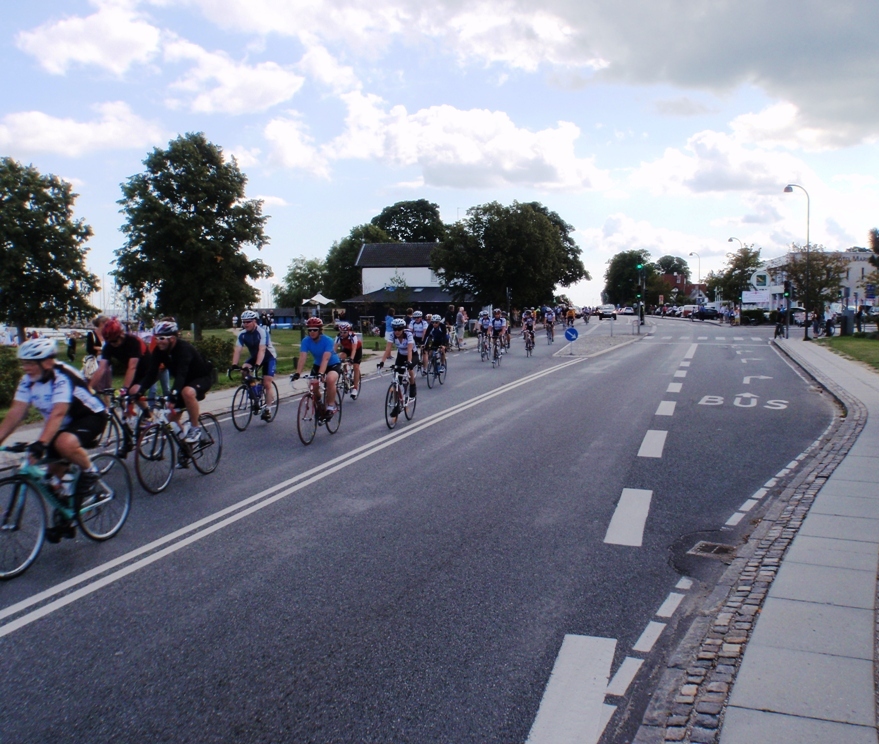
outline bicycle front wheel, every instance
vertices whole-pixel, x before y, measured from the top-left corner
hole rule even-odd
[[[440,385],[444,384],[446,376],[446,368],[443,364],[441,358],[435,358],[435,366],[438,382],[439,380]]]
[[[203,413],[199,416],[198,423],[202,432],[200,440],[191,445],[191,455],[193,464],[201,474],[210,474],[218,467],[222,451],[222,431],[218,420],[212,413]]]
[[[404,384],[403,390],[404,402],[405,404],[403,409],[406,419],[409,420],[413,419],[416,403],[416,397],[409,397],[409,388],[408,384]]]
[[[435,361],[432,357],[428,363],[427,369],[426,380],[428,387],[432,389],[436,374],[436,366]]]
[[[130,511],[132,488],[130,475],[122,460],[109,454],[100,454],[91,459],[101,474],[92,494],[85,496],[75,496],[75,506],[79,525],[86,536],[93,540],[100,541],[106,540],[117,534],[125,522]]]
[[[241,385],[235,392],[233,397],[231,413],[234,427],[239,431],[244,431],[248,426],[253,414],[253,405],[249,393],[249,389],[247,385]]]
[[[157,494],[165,490],[172,478],[176,460],[176,452],[169,434],[160,424],[149,424],[141,430],[138,436],[135,451],[135,471],[139,482],[148,493]]]
[[[389,429],[393,429],[397,423],[400,411],[397,390],[394,384],[390,384],[386,397],[385,410],[385,415],[386,423]]]
[[[297,429],[300,439],[304,445],[310,444],[313,440],[315,436],[317,428],[317,414],[312,395],[307,393],[300,400],[297,416]]]
[[[341,423],[343,398],[341,391],[337,387],[336,394],[336,411],[331,418],[328,419],[325,424],[328,432],[331,434],[335,434],[338,430]]]
[[[36,559],[44,542],[46,523],[46,512],[42,497],[35,487],[18,477],[0,481],[0,564],[0,579],[10,579],[23,573]]]

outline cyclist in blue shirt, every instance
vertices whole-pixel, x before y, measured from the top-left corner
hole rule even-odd
[[[237,365],[243,348],[247,348],[249,357],[242,367],[262,369],[266,404],[261,414],[262,419],[267,421],[271,420],[271,412],[274,396],[274,387],[272,383],[276,368],[276,351],[271,339],[269,328],[258,324],[259,316],[254,310],[244,310],[241,315],[241,320],[244,331],[239,334],[237,344],[233,352],[232,367]]]
[[[297,371],[291,376],[291,380],[297,380],[301,375],[305,366],[307,354],[311,353],[314,360],[312,374],[324,376],[326,383],[327,416],[336,413],[336,388],[341,368],[341,362],[334,350],[333,339],[323,334],[323,321],[317,317],[310,317],[306,323],[307,336],[300,343],[300,354],[297,366]]]

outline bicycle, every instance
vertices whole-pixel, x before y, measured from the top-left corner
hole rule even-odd
[[[231,381],[234,371],[240,371],[242,383],[236,390],[233,396],[231,410],[233,424],[236,429],[243,432],[248,426],[253,416],[263,416],[265,411],[269,413],[263,420],[270,424],[276,417],[279,406],[279,398],[278,389],[273,379],[270,383],[274,394],[271,406],[266,406],[266,386],[263,382],[263,378],[253,373],[251,368],[230,367],[227,372],[227,376]]]
[[[481,361],[488,361],[490,357],[490,351],[487,334],[483,333],[480,333],[477,340]]]
[[[175,411],[171,397],[157,397],[157,408],[153,410],[151,420],[143,425],[137,439],[135,450],[135,471],[139,482],[149,493],[158,494],[165,490],[170,482],[178,462],[184,469],[191,462],[199,473],[206,475],[215,471],[220,461],[222,450],[222,431],[218,420],[213,414],[203,413],[199,416],[198,425],[201,429],[201,438],[196,442],[186,442],[179,426],[175,428],[170,419]]]
[[[315,437],[318,425],[324,425],[331,435],[338,431],[342,415],[342,394],[338,385],[336,391],[336,411],[329,415],[326,409],[326,386],[323,376],[306,375],[300,378],[307,381],[309,389],[300,399],[297,415],[297,429],[299,437],[304,445],[309,445]]]
[[[554,343],[554,328],[553,324],[547,324],[546,329],[547,343],[550,344]]]
[[[95,391],[102,396],[110,396],[110,402],[108,406],[109,417],[104,430],[96,446],[99,451],[110,451],[114,455],[124,460],[134,448],[141,425],[145,415],[143,411],[135,408],[134,399],[128,396],[121,395],[112,388]]]
[[[408,367],[404,365],[393,365],[392,370],[393,377],[387,392],[385,406],[385,418],[388,428],[392,429],[396,426],[400,412],[403,412],[407,420],[411,420],[415,414],[416,398],[409,396],[409,388]]]
[[[503,341],[496,337],[494,337],[492,345],[492,367],[495,368],[500,366],[503,353],[502,348]]]
[[[101,473],[93,489],[88,495],[76,495],[76,485],[81,471],[69,463],[67,472],[60,481],[48,474],[49,460],[31,463],[25,443],[0,447],[2,451],[25,454],[16,473],[0,481],[0,580],[10,579],[23,573],[36,559],[45,541],[58,542],[62,536],[74,537],[76,524],[87,537],[95,541],[104,541],[117,534],[125,522],[130,510],[132,488],[130,475],[122,460],[108,453],[96,454],[91,460]],[[52,533],[47,533],[47,509],[52,511]]]
[[[438,381],[440,385],[444,384],[446,373],[446,367],[442,361],[442,356],[439,349],[433,349],[430,354],[427,367],[426,375],[428,388],[432,388],[435,381]]]
[[[525,343],[526,357],[531,357],[533,352],[534,346],[534,331],[525,330],[523,334],[525,338]]]
[[[354,388],[354,366],[347,358],[341,362],[341,373],[337,382],[337,388],[341,393],[343,398],[351,393]],[[357,400],[353,396],[351,400]]]

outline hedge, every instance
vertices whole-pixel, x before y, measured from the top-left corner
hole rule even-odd
[[[215,375],[219,375],[220,372],[227,369],[230,365],[236,341],[231,338],[222,338],[214,336],[207,336],[198,341],[194,341],[193,344],[202,356],[213,364]]]
[[[17,387],[22,375],[21,368],[17,360],[16,351],[16,347],[4,346],[0,346],[0,406],[7,407],[11,404]]]

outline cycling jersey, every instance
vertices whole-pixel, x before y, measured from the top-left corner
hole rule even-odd
[[[353,333],[349,333],[347,337],[337,336],[336,343],[341,353],[344,352],[347,357],[355,364],[359,364],[362,359],[362,344],[357,335]]]
[[[416,343],[421,343],[425,333],[429,330],[430,324],[423,320],[414,320],[409,323],[409,329],[412,333]]]
[[[483,317],[479,319],[478,324],[479,327],[482,332],[487,332],[491,325],[492,321],[490,317]]]
[[[491,318],[491,327],[495,335],[502,333],[506,327],[506,320],[502,317],[497,318]]]
[[[544,317],[544,322],[546,323],[550,323],[554,322],[555,318],[555,314],[551,311],[547,311]]]
[[[425,346],[428,347],[448,346],[449,338],[444,326],[440,325],[441,326],[431,327],[428,331],[425,338]]]
[[[54,406],[61,402],[70,406],[60,427],[65,427],[75,420],[105,412],[103,401],[91,392],[85,379],[75,369],[57,361],[55,366],[44,375],[45,379],[35,381],[26,376],[21,379],[13,400],[34,406],[44,419],[48,419]]]
[[[266,348],[266,355],[276,358],[277,354],[274,346],[272,342],[269,329],[264,326],[256,325],[253,330],[249,331],[246,330],[239,334],[237,344],[238,347],[247,347],[251,357],[255,359],[257,357],[259,348],[263,344]]]
[[[169,347],[163,351],[157,346],[150,356],[150,361],[146,372],[143,377],[136,382],[140,390],[145,390],[156,384],[159,372],[159,368],[162,364],[174,377],[174,383],[173,388],[179,392],[188,386],[195,387],[202,396],[210,386],[213,372],[213,365],[204,359],[194,346],[188,342],[178,339],[173,347]],[[198,386],[191,384],[196,381],[200,382]],[[203,383],[207,379],[207,386]]]
[[[319,366],[322,362],[323,355],[330,351],[331,355],[327,364],[327,368],[340,364],[340,360],[334,349],[333,339],[324,334],[320,334],[317,339],[313,339],[309,336],[304,337],[300,345],[301,352],[310,352],[314,359],[315,366]]]
[[[395,333],[393,336],[392,342],[396,348],[399,355],[406,355],[410,346],[414,346],[414,338],[412,332],[405,328],[403,334],[399,336]]]

